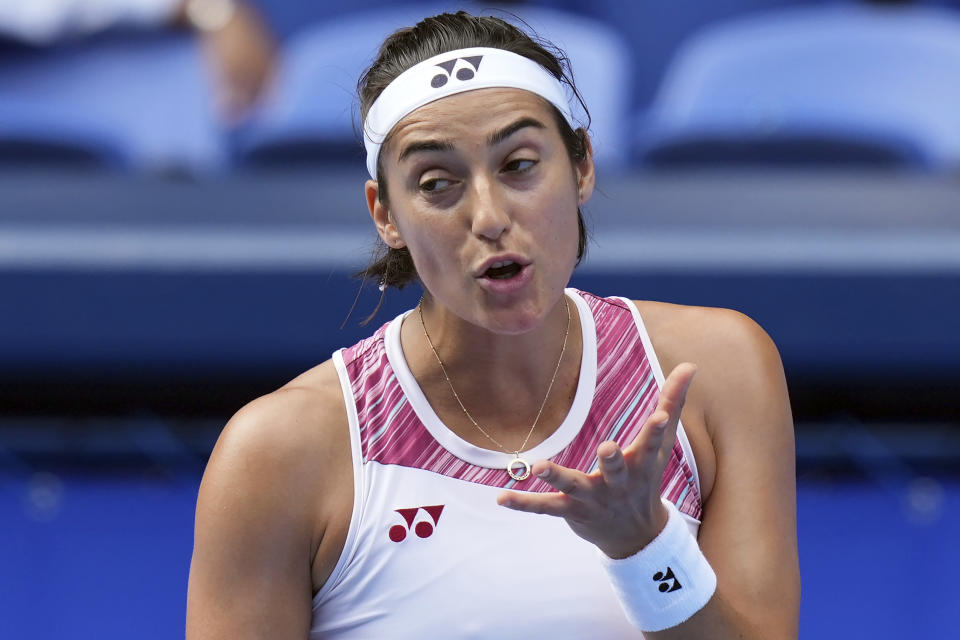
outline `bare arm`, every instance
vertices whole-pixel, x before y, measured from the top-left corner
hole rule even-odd
[[[647,635],[652,639],[739,638],[787,639],[796,637],[799,613],[800,583],[796,531],[795,459],[793,425],[782,366],[776,347],[764,331],[744,315],[724,310],[704,310],[715,330],[703,337],[714,342],[712,347],[700,349],[699,396],[704,399],[703,410],[716,458],[716,474],[697,542],[717,574],[718,584],[714,598],[687,622],[672,629]]]
[[[178,0],[179,5],[175,18],[176,23],[192,27],[201,38],[206,59],[212,73],[215,100],[219,113],[227,124],[234,125],[248,117],[266,92],[277,64],[277,42],[268,24],[250,0]]]
[[[763,331],[745,316],[725,310],[699,309],[686,312],[692,330],[679,330],[670,342],[681,345],[675,352],[698,363],[699,369],[690,393],[706,420],[717,468],[700,530],[699,545],[717,574],[717,589],[708,603],[685,622],[645,637],[672,640],[744,638],[762,640],[796,638],[799,601],[799,577],[796,537],[793,428],[783,374],[777,350]],[[602,443],[598,452],[600,470],[587,475],[541,460],[532,469],[562,493],[550,494],[502,494],[500,503],[515,509],[564,517],[573,530],[612,557],[627,557],[645,546],[662,530],[668,515],[659,501],[659,482],[665,460],[675,440],[676,427],[695,368],[688,364],[679,364],[665,382],[658,406],[634,442],[621,451],[613,442]]]
[[[189,581],[187,615],[187,640],[202,640],[246,638],[305,638],[309,633],[313,585],[312,566],[322,538],[326,505],[331,487],[323,481],[326,461],[335,459],[340,442],[335,432],[327,443],[321,437],[330,418],[323,415],[337,408],[316,398],[316,393],[301,389],[282,390],[254,401],[231,419],[215,447],[203,479],[198,497],[194,548]]]

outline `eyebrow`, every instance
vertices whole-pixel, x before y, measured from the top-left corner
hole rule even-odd
[[[546,127],[543,123],[536,119],[531,117],[523,117],[511,124],[491,134],[488,138],[488,146],[494,146],[500,143],[521,129],[528,127],[534,127],[540,129],[545,129]]]
[[[455,149],[454,141],[447,139],[438,139],[413,142],[403,148],[398,158],[401,162],[412,154],[423,152],[451,151]],[[530,117],[524,117],[489,135],[487,142],[488,146],[494,146],[502,142],[521,129],[528,127],[534,127],[540,129],[546,129],[545,125],[537,119]]]
[[[453,140],[429,140],[414,142],[404,147],[399,156],[399,161],[402,161],[409,156],[415,153],[421,152],[452,151],[454,148]]]

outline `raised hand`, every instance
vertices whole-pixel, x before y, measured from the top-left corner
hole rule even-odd
[[[222,119],[229,125],[238,124],[248,116],[267,90],[277,64],[277,44],[265,21],[250,3],[240,1],[236,6],[235,14],[223,27],[203,34],[203,48],[209,65],[213,71],[216,105]]]
[[[576,534],[595,545],[612,558],[627,558],[648,544],[665,526],[668,515],[659,495],[661,478],[675,442],[677,428],[687,391],[697,370],[696,365],[684,363],[677,366],[665,380],[656,408],[647,420],[637,437],[623,450],[613,441],[602,442],[598,448],[599,470],[588,474],[543,460],[533,464],[532,472],[556,489],[559,493],[525,493],[505,491],[498,496],[498,504],[515,510],[562,517]]]

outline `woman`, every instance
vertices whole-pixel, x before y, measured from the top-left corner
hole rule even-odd
[[[368,162],[367,203],[386,253],[366,271],[389,287],[419,280],[425,293],[417,308],[239,412],[227,425],[212,455],[199,494],[187,624],[189,638],[563,637],[568,638],[787,638],[796,636],[799,597],[792,425],[782,368],[774,344],[756,324],[736,312],[594,296],[565,288],[586,244],[580,209],[595,187],[592,152],[586,131],[576,127],[563,89],[567,77],[558,59],[505,21],[461,13],[436,16],[390,36],[360,84]]]

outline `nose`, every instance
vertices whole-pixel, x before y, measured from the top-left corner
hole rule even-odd
[[[503,199],[498,192],[495,182],[485,177],[473,180],[472,199],[472,232],[478,237],[490,240],[497,240],[511,227],[511,220]]]

